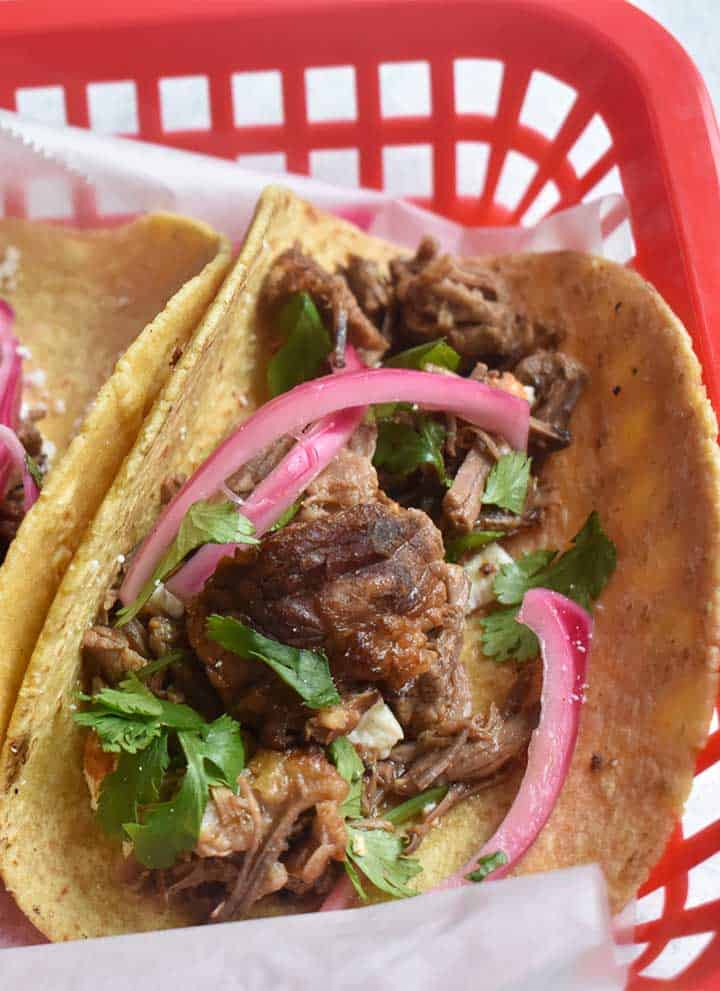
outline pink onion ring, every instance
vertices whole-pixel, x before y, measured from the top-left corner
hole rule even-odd
[[[10,466],[16,468],[21,474],[24,493],[23,507],[26,514],[39,496],[39,490],[27,467],[25,449],[14,431],[6,426],[0,424],[0,447],[4,447],[4,453],[9,460]]]
[[[262,536],[295,501],[346,444],[361,422],[366,408],[359,408],[326,416],[307,432],[272,471],[243,502],[240,511],[254,524],[256,536]],[[222,545],[206,544],[167,582],[168,589],[181,600],[187,600],[200,593],[205,583],[214,572],[220,560],[232,556],[239,545],[231,543]],[[335,374],[345,374],[364,368],[353,346],[346,344],[344,368],[335,369]]]
[[[12,308],[5,300],[0,300],[0,424],[14,431],[18,428],[19,420],[22,383],[21,373],[22,369],[22,361],[19,351],[19,342],[12,331],[15,316]],[[12,466],[12,459],[6,449],[0,449],[0,498],[4,497],[9,483]]]
[[[120,590],[120,599],[126,605],[134,600],[177,533],[183,519],[190,506],[215,494],[228,477],[249,461],[257,453],[282,436],[296,432],[332,413],[384,402],[412,402],[429,409],[447,411],[489,431],[500,434],[515,448],[525,449],[529,426],[529,404],[523,399],[471,379],[452,378],[441,374],[401,369],[377,369],[327,376],[304,383],[266,403],[223,442],[185,484],[164,510],[135,557]]]
[[[495,869],[487,878],[499,879],[512,870],[527,852],[550,817],[567,776],[576,743],[586,680],[588,656],[592,634],[592,621],[587,612],[574,602],[559,594],[545,589],[532,589],[525,594],[517,619],[536,633],[540,642],[544,668],[540,721],[530,740],[526,771],[512,806],[497,831],[461,869],[432,890],[445,890],[469,883],[466,879],[481,858],[501,851],[507,856],[507,863]],[[335,886],[320,910],[344,909],[353,901],[354,891],[346,876]]]

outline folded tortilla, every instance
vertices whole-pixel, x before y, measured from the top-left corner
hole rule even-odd
[[[632,272],[600,258],[566,252],[494,259],[528,317],[560,329],[563,350],[583,361],[592,378],[573,416],[574,443],[548,462],[545,476],[559,494],[539,532],[513,548],[563,547],[595,508],[618,549],[618,569],[597,608],[587,696],[574,762],[555,812],[519,870],[534,871],[589,861],[600,861],[616,908],[632,895],[662,851],[690,788],[696,755],[705,738],[716,691],[720,462],[715,443],[717,428],[688,335],[653,288]],[[123,881],[123,856],[118,844],[105,838],[92,812],[82,771],[83,733],[72,719],[84,631],[94,620],[121,554],[125,555],[147,534],[160,509],[160,484],[169,474],[192,471],[231,429],[262,400],[267,337],[257,308],[261,285],[277,257],[295,242],[330,269],[354,252],[385,264],[398,250],[316,210],[280,189],[264,193],[240,258],[153,409],[66,574],[40,636],[13,716],[0,767],[0,872],[22,909],[54,941],[168,927],[191,922],[181,908],[133,891]],[[423,866],[422,888],[431,887],[465,862],[500,823],[518,785],[517,777],[458,805],[424,841],[417,854]],[[464,652],[478,710],[503,697],[514,673],[481,657],[477,629],[470,622]],[[262,914],[281,910],[270,899]]]
[[[138,434],[143,419],[219,287],[230,263],[229,242],[203,223],[158,213],[111,230],[79,231],[14,219],[0,220],[0,259],[6,259],[0,279],[0,294],[16,311],[15,333],[26,350],[23,379],[23,403],[29,408],[45,406],[47,413],[37,424],[50,455],[50,470],[39,499],[21,525],[0,571],[0,736],[2,740],[31,653],[60,581],[84,532]]]

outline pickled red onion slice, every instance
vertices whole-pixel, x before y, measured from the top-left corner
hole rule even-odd
[[[294,502],[346,444],[361,422],[366,409],[360,407],[325,417],[307,432],[258,486],[242,503],[240,511],[254,524],[256,536],[262,536]],[[200,593],[205,583],[214,572],[220,560],[233,555],[239,544],[206,544],[167,582],[168,589],[180,599],[186,600]],[[361,370],[364,366],[352,345],[346,343],[344,367],[334,369],[336,375]]]
[[[6,301],[0,299],[0,424],[13,431],[17,429],[19,421],[22,381],[21,377],[22,361],[19,351],[19,343],[12,331],[14,320],[14,311]],[[0,499],[6,494],[13,463],[5,444],[0,449]]]
[[[576,744],[586,681],[588,655],[592,634],[592,620],[589,614],[575,602],[553,591],[539,588],[526,592],[517,618],[536,634],[540,642],[543,665],[543,679],[540,721],[530,740],[526,770],[515,800],[497,831],[464,867],[438,887],[447,888],[462,885],[479,858],[503,851],[508,861],[487,876],[496,880],[510,872],[527,852],[550,817],[566,779]]]
[[[526,770],[515,800],[498,830],[460,870],[436,887],[434,891],[454,888],[470,883],[466,879],[480,858],[503,851],[508,862],[488,875],[488,879],[499,879],[511,871],[525,855],[550,817],[567,776],[576,744],[586,679],[588,656],[592,634],[592,620],[588,613],[574,602],[555,592],[538,588],[525,593],[518,619],[536,633],[540,642],[544,669],[540,721],[530,740]],[[347,877],[342,877],[322,906],[323,911],[345,908],[354,901],[354,891]]]
[[[24,493],[23,507],[26,514],[39,496],[39,490],[27,467],[25,449],[14,431],[6,426],[0,424],[0,448],[7,459],[10,467],[18,470],[21,475]]]
[[[327,376],[306,382],[268,402],[242,424],[211,454],[166,507],[135,557],[120,590],[120,599],[126,605],[134,600],[173,540],[190,506],[215,494],[229,477],[260,451],[284,435],[294,433],[330,414],[387,402],[411,402],[428,409],[453,413],[473,424],[503,437],[515,448],[525,449],[529,427],[529,404],[525,400],[471,379],[452,378],[441,374],[401,369],[374,369]]]

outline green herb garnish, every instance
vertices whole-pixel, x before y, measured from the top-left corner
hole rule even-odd
[[[490,471],[483,496],[483,503],[497,506],[515,513],[521,513],[525,505],[530,476],[531,460],[524,452],[515,451],[501,456]]]
[[[267,379],[270,395],[274,397],[305,381],[317,377],[332,347],[330,338],[312,298],[305,292],[293,294],[283,306],[278,316],[278,324],[285,337],[285,342],[270,360],[267,367]]]
[[[466,553],[472,550],[477,550],[506,536],[503,531],[476,530],[469,533],[450,538],[445,543],[447,561],[453,563]]]
[[[506,854],[502,851],[498,851],[492,854],[486,855],[478,859],[476,869],[466,876],[467,879],[474,882],[480,882],[484,880],[493,872],[500,867],[505,865],[508,861]]]
[[[236,506],[228,501],[216,503],[199,501],[189,508],[181,524],[177,536],[134,601],[117,612],[116,626],[122,626],[135,617],[157,588],[182,562],[191,552],[208,543],[222,544],[233,543],[255,544],[259,542],[253,535],[255,531],[254,525],[238,511]]]
[[[400,478],[407,476],[424,464],[429,464],[434,468],[440,481],[446,485],[450,484],[446,474],[443,456],[443,446],[446,432],[442,424],[426,415],[421,414],[416,417],[416,427],[390,420],[382,420],[379,425],[377,443],[373,463],[376,467],[385,469],[388,473]]]
[[[430,364],[456,372],[460,364],[461,359],[459,353],[446,342],[445,337],[416,346],[390,357],[383,363],[385,367],[423,370],[426,365]]]
[[[270,532],[274,532],[283,528],[292,520],[299,511],[302,505],[302,500],[297,500],[283,512],[276,522],[270,527]]]
[[[515,619],[525,592],[532,588],[547,588],[569,597],[586,609],[598,598],[616,568],[616,548],[602,529],[598,514],[594,510],[572,541],[573,546],[561,555],[555,550],[534,551],[501,567],[492,587],[499,602],[508,607],[491,612],[481,620],[483,652],[498,662],[512,659],[523,661],[538,655],[539,645],[535,634]]]
[[[38,489],[42,489],[43,483],[43,475],[36,461],[26,452],[25,455],[25,464],[27,469]]]
[[[428,804],[435,804],[441,801],[447,795],[448,785],[444,785],[428,789],[414,796],[393,809],[383,812],[381,818],[397,826],[402,824],[418,816]]]
[[[358,870],[377,888],[397,898],[413,896],[416,892],[407,886],[407,882],[422,872],[422,867],[416,859],[403,856],[404,840],[401,835],[380,829],[372,830],[363,829],[346,824],[348,840],[346,854],[348,859],[345,863],[347,872],[358,895],[365,901],[368,897],[358,875]]]
[[[347,737],[343,736],[334,740],[327,748],[328,755],[338,772],[350,786],[348,796],[342,805],[341,810],[345,818],[359,818],[362,814],[362,808],[361,803],[364,766],[354,746]]]
[[[189,655],[185,650],[179,649],[175,649],[170,651],[156,660],[147,664],[133,673],[141,681],[146,681],[155,674],[178,662],[189,660]]]
[[[295,648],[266,637],[233,617],[226,617],[215,614],[210,616],[207,622],[207,633],[210,638],[228,650],[242,657],[250,657],[267,664],[287,684],[297,692],[309,708],[318,709],[341,703],[341,699],[332,679],[327,658],[324,652]]]

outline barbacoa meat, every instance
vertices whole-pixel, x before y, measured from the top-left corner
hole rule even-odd
[[[281,255],[269,275],[264,288],[265,299],[271,308],[282,305],[290,295],[299,292],[306,292],[312,297],[331,332],[335,333],[343,320],[347,322],[348,340],[357,347],[376,356],[382,355],[388,347],[388,342],[381,332],[360,307],[356,298],[342,274],[328,272],[296,245]]]
[[[459,659],[467,584],[462,568],[445,563],[441,534],[424,513],[377,502],[345,509],[316,522],[294,523],[267,537],[250,562],[235,560],[223,562],[191,609],[189,633],[194,648],[207,664],[209,675],[227,703],[238,703],[260,679],[261,665],[225,652],[205,636],[205,621],[211,612],[237,616],[272,638],[294,646],[326,650],[334,676],[342,683],[379,683],[397,693],[403,688],[409,698],[414,686],[424,685],[423,676],[445,681],[444,706],[462,716],[469,703],[469,688]]]
[[[226,881],[226,891],[212,915],[218,922],[244,915],[255,902],[287,885],[300,894],[310,890],[326,871],[331,861],[344,861],[346,844],[344,821],[340,808],[348,793],[348,785],[320,751],[279,753],[261,750],[250,762],[247,773],[240,775],[238,796],[224,788],[214,788],[206,810],[191,869],[195,886],[206,883],[203,873],[203,861],[209,857],[208,870],[215,881],[214,859],[232,857],[236,869]],[[182,885],[187,890],[189,874],[186,870]]]
[[[514,374],[523,384],[532,386],[535,391],[536,401],[533,412],[535,418],[549,425],[560,434],[565,434],[569,443],[567,432],[571,414],[589,377],[581,362],[559,351],[539,350],[523,359],[515,366]]]
[[[398,320],[405,335],[416,341],[432,340],[442,336],[464,357],[477,359],[486,356],[506,356],[526,353],[532,348],[535,336],[533,325],[511,305],[509,292],[503,279],[482,260],[470,258],[462,259],[441,252],[432,238],[423,238],[414,259],[395,259],[391,264],[398,304]]]
[[[391,282],[383,273],[377,262],[355,255],[351,255],[343,272],[346,281],[364,313],[389,341],[392,326],[394,299],[394,292]]]

